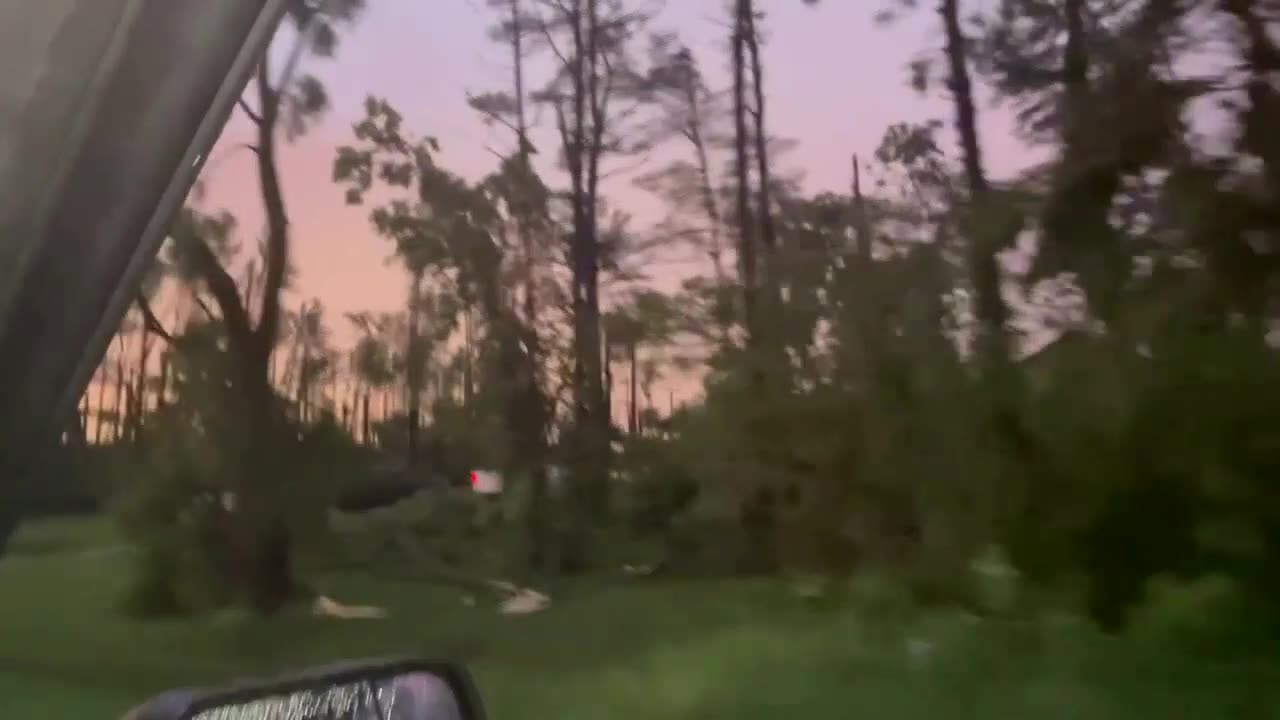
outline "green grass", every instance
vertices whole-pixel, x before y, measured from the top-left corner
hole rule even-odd
[[[421,582],[381,579],[370,573],[333,573],[319,579],[324,591],[346,602],[383,604],[392,615],[384,621],[333,621],[297,613],[266,621],[231,614],[183,622],[142,622],[126,619],[117,609],[128,568],[128,553],[86,554],[72,541],[59,551],[17,552],[0,560],[0,700],[6,717],[113,718],[145,696],[174,685],[223,682],[237,677],[350,656],[408,653],[463,659],[472,668],[494,719],[759,718],[958,718],[1280,718],[1280,677],[1271,666],[1228,664],[1100,636],[1079,621],[1063,617],[1029,625],[977,621],[949,612],[890,617],[847,607],[819,609],[798,600],[781,583],[689,581],[565,591],[549,612],[524,617],[501,617],[489,607],[466,607],[459,591]],[[925,642],[931,651],[911,652]]]
[[[23,523],[9,541],[8,552],[19,555],[40,555],[59,552],[104,550],[119,546],[121,542],[117,535],[114,523],[109,516],[91,516],[85,517],[50,518]]]

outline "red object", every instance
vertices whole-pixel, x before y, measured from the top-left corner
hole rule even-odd
[[[470,471],[470,481],[473,488],[478,482],[478,474],[474,471]]]

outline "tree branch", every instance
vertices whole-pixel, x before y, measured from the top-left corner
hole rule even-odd
[[[135,302],[142,315],[147,328],[150,332],[160,337],[167,343],[172,345],[175,341],[172,335],[165,329],[153,310],[147,298],[143,293],[138,293],[135,297]]]
[[[256,124],[261,124],[263,121],[262,117],[249,106],[246,100],[242,97],[237,100],[238,106],[247,117]]]
[[[540,19],[539,28],[549,48],[559,61],[562,68],[568,68],[570,63],[567,57],[560,48],[551,32],[549,25],[545,20]]]
[[[266,122],[258,126],[258,176],[267,225],[267,235],[261,291],[262,302],[256,332],[257,352],[265,356],[269,355],[275,344],[280,326],[280,294],[286,280],[289,252],[289,220],[276,161],[276,139],[274,134],[279,110],[279,91],[271,88],[265,61],[260,66],[257,80]]]
[[[216,322],[220,321],[220,317],[212,311],[204,299],[197,292],[192,292],[192,299],[205,315],[208,320]]]
[[[210,247],[203,240],[195,239],[192,243],[193,255],[205,283],[218,305],[229,334],[237,342],[252,334],[250,320],[241,300],[235,280],[227,273]],[[209,309],[197,295],[196,300],[205,312],[209,314]]]

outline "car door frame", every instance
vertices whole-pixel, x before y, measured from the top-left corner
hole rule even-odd
[[[92,86],[80,132],[66,141],[75,145],[61,154],[66,162],[38,216],[18,227],[35,235],[0,321],[0,552],[21,518],[35,481],[33,471],[53,448],[135,295],[142,276],[162,245],[173,217],[180,208],[258,62],[269,47],[289,0],[130,0],[134,15],[109,69]]]

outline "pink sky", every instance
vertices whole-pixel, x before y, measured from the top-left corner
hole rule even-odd
[[[489,148],[509,148],[501,130],[487,128],[466,104],[466,93],[508,89],[510,72],[505,49],[489,42],[486,32],[494,17],[481,0],[370,0],[368,13],[345,35],[335,60],[307,59],[301,70],[318,74],[327,84],[333,107],[320,126],[284,150],[282,171],[294,232],[295,263],[301,272],[295,298],[319,297],[329,310],[339,344],[351,339],[340,313],[367,309],[388,310],[402,308],[406,281],[401,271],[387,260],[390,246],[370,230],[366,208],[348,207],[330,177],[334,149],[349,140],[352,120],[360,115],[367,94],[384,96],[403,112],[412,131],[440,139],[442,164],[465,176],[476,179],[492,169],[497,161]],[[876,26],[871,17],[882,4],[871,0],[828,0],[814,8],[795,0],[771,0],[766,26],[766,74],[771,132],[800,144],[780,161],[781,170],[802,170],[807,191],[847,189],[851,153],[870,156],[888,124],[904,120],[951,119],[944,98],[922,99],[907,86],[907,62],[940,46],[935,13],[923,10],[891,27]],[[244,137],[244,124],[234,118],[205,168],[206,204],[228,208],[239,217],[246,240],[262,222],[250,153],[233,149]],[[694,49],[714,88],[726,84],[722,0],[671,0],[659,15],[654,29],[675,30]],[[983,114],[983,138],[990,171],[999,176],[1025,165],[1026,152],[1012,139],[1006,114],[988,109]],[[613,203],[634,210],[639,225],[658,219],[661,207],[621,177],[605,188]],[[548,165],[550,181],[558,182],[558,174]]]

